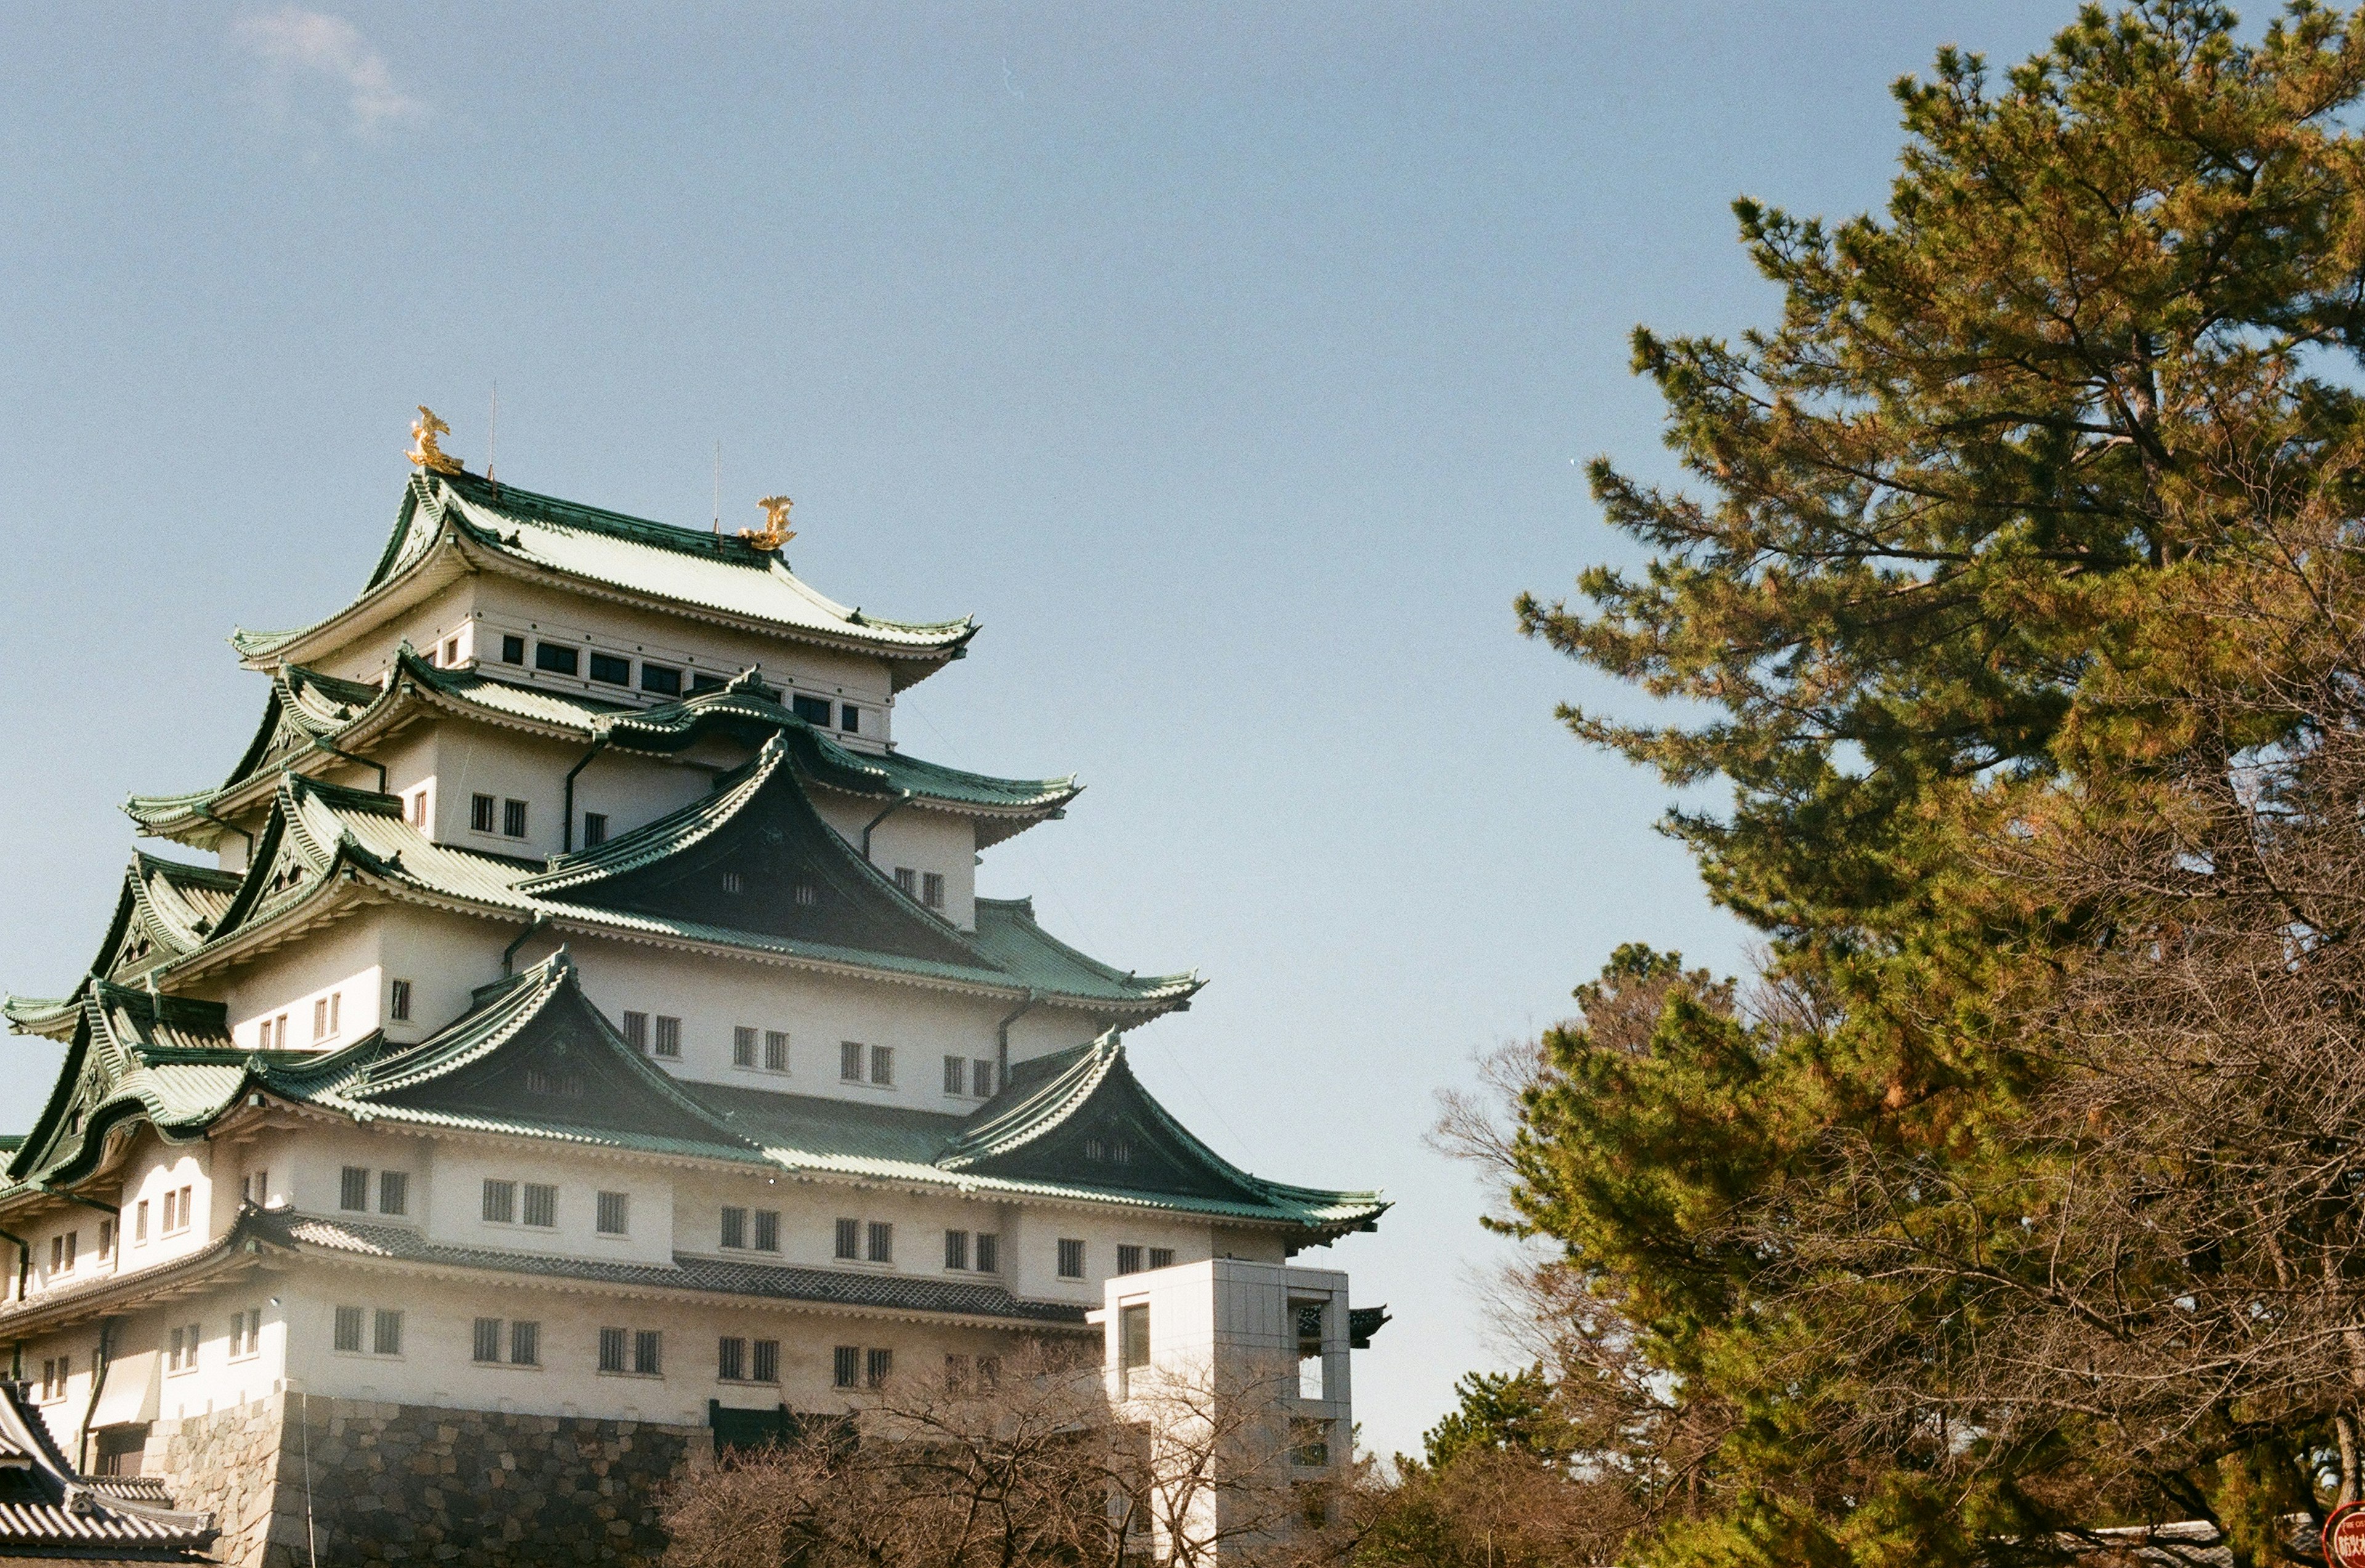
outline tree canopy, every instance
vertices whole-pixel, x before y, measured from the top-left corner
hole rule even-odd
[[[1606,519],[1650,552],[1642,571],[1586,570],[1574,601],[1520,600],[1527,632],[1654,697],[1684,700],[1682,722],[1643,725],[1566,709],[1574,730],[1684,785],[1721,784],[1727,804],[1669,814],[1717,899],[1765,934],[1765,972],[1743,993],[1644,949],[1623,949],[1529,1065],[1501,1138],[1461,1141],[1502,1167],[1508,1227],[1551,1241],[1582,1326],[1559,1385],[1616,1374],[1632,1417],[1594,1447],[1594,1472],[1631,1475],[1648,1516],[1633,1552],[1664,1564],[1942,1563],[2062,1560],[2090,1526],[2214,1518],[2242,1562],[2275,1553],[2285,1524],[2359,1488],[2355,1408],[2365,1391],[2365,1123],[2351,1120],[2342,1040],[2356,1039],[2357,822],[2365,810],[2365,613],[2359,456],[2365,431],[2365,145],[2348,128],[2365,87],[2365,17],[2300,4],[2252,36],[2219,6],[2161,0],[2113,14],[2090,6],[2040,54],[2000,77],[1952,49],[1896,89],[1906,140],[1886,211],[1832,223],[1739,201],[1741,241],[1780,296],[1778,320],[1735,342],[1637,331],[1634,364],[1661,392],[1682,485],[1646,485],[1605,457],[1590,472]]]

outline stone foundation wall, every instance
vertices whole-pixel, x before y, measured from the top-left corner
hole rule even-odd
[[[712,1453],[706,1428],[574,1417],[541,1417],[275,1394],[210,1417],[156,1423],[146,1450],[145,1469],[166,1479],[181,1506],[213,1509],[223,1532],[216,1555],[236,1568],[308,1568],[315,1545],[320,1563],[447,1563],[458,1568],[524,1568],[591,1563],[655,1568],[666,1543],[657,1523],[664,1485]],[[308,1439],[310,1541],[307,1538],[306,1446]]]

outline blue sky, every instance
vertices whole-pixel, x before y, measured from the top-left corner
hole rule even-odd
[[[1493,1365],[1474,1279],[1498,1259],[1470,1177],[1421,1148],[1435,1089],[1466,1081],[1472,1053],[1549,1024],[1618,942],[1639,938],[1729,969],[1745,944],[1654,823],[1667,791],[1557,727],[1554,702],[1632,703],[1514,631],[1511,599],[1630,553],[1599,524],[1577,464],[1598,451],[1664,476],[1655,401],[1626,371],[1631,327],[1730,332],[1771,317],[1772,297],[1732,241],[1734,195],[1836,215],[1881,200],[1898,144],[1888,84],[1948,40],[2015,61],[2069,17],[2060,4],[1356,4],[1334,5],[10,6],[0,85],[0,521],[9,546],[1,750],[0,988],[54,995],[89,961],[131,843],[119,800],[216,780],[245,743],[263,693],[220,641],[231,625],[290,625],[341,604],[365,575],[397,503],[411,404],[434,405],[476,467],[499,385],[499,471],[515,484],[697,526],[708,521],[718,441],[728,526],[757,521],[757,496],[797,498],[794,566],[826,593],[893,616],[981,616],[973,655],[905,700],[898,733],[915,754],[990,771],[1085,775],[1070,814],[989,855],[984,890],[1033,893],[1053,928],[1117,964],[1211,973],[1197,1007],[1134,1037],[1152,1088],[1228,1156],[1289,1181],[1384,1188],[1398,1204],[1379,1231],[1320,1253],[1397,1319],[1356,1368],[1366,1440],[1409,1449],[1467,1368]],[[0,1129],[28,1124],[55,1056],[43,1042],[6,1041]]]

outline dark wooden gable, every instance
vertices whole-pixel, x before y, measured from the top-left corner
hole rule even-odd
[[[990,1157],[965,1169],[1010,1179],[1044,1181],[1250,1204],[1262,1202],[1262,1195],[1215,1167],[1172,1132],[1128,1070],[1121,1065],[1110,1072],[1086,1102],[1048,1132],[1007,1153]]]
[[[385,1103],[491,1120],[603,1129],[702,1142],[723,1141],[729,1136],[675,1100],[605,1027],[597,1012],[572,983],[559,987],[517,1032],[489,1054],[428,1081],[367,1096]]]
[[[570,889],[564,896],[610,908],[792,939],[977,968],[986,960],[877,875],[812,807],[790,766],[779,766],[730,818],[698,841],[652,862]]]

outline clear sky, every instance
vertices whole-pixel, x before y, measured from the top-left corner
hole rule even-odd
[[[398,503],[411,405],[432,403],[455,428],[446,446],[481,468],[497,381],[499,475],[523,487],[703,527],[720,441],[725,525],[757,522],[757,496],[796,497],[795,569],[827,594],[896,617],[981,616],[972,654],[902,702],[898,734],[915,755],[992,772],[1085,775],[1070,814],[989,854],[982,890],[1033,894],[1051,928],[1117,965],[1210,973],[1196,1007],[1134,1036],[1150,1086],[1227,1156],[1285,1181],[1385,1189],[1397,1204],[1378,1231],[1318,1252],[1396,1319],[1357,1366],[1357,1403],[1372,1447],[1411,1448],[1465,1369],[1494,1364],[1472,1279],[1496,1258],[1469,1176],[1422,1148],[1435,1089],[1465,1080],[1472,1052],[1549,1024],[1618,942],[1639,938],[1730,969],[1745,944],[1654,823],[1667,792],[1559,728],[1553,702],[1618,696],[1514,630],[1511,599],[1627,552],[1600,525],[1576,464],[1601,450],[1664,474],[1654,398],[1626,372],[1631,327],[1738,331],[1773,306],[1731,235],[1734,195],[1838,215],[1881,200],[1899,143],[1887,84],[1953,40],[2009,63],[2068,19],[2070,4],[1433,4],[1327,5],[6,6],[0,75],[0,523],[8,545],[0,687],[0,987],[58,995],[93,955],[131,845],[120,799],[215,782],[247,741],[264,693],[221,642],[230,627],[298,624],[342,603],[367,573]],[[43,1041],[1,1041],[0,1129],[28,1125],[56,1058]]]

